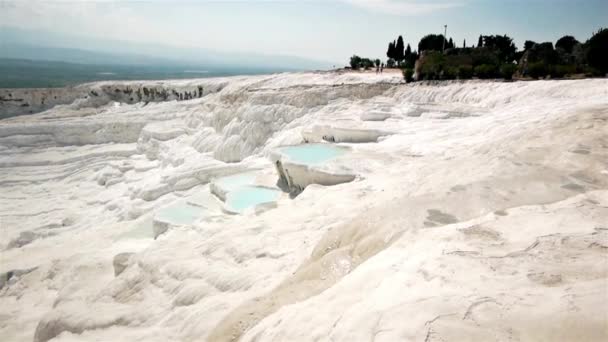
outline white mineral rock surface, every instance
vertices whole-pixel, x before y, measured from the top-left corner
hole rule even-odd
[[[0,121],[0,341],[431,341],[608,341],[608,79],[501,83],[483,81],[402,84],[398,74],[302,73],[181,81],[92,83],[68,89],[15,91],[0,108],[6,118]],[[305,165],[297,171],[303,191],[234,215],[224,211],[222,202],[243,184],[277,189],[279,177],[273,157],[279,147],[307,143],[336,144],[349,152],[317,165]],[[323,187],[322,173],[353,175],[344,183]],[[18,103],[32,102],[27,110],[48,110],[26,116]]]

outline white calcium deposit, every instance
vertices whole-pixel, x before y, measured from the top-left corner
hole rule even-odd
[[[60,90],[2,91],[4,119],[0,121],[0,341],[514,341],[607,341],[608,333],[608,79],[503,83],[482,81],[402,84],[400,74],[346,73],[303,73],[184,81],[101,82]],[[306,143],[333,144],[348,150],[339,156],[311,165],[290,160],[277,167],[279,147]],[[235,190],[244,187],[285,192],[237,214],[222,202],[227,199],[243,204]],[[287,187],[280,182],[279,170],[296,176]],[[36,109],[45,111],[23,116]]]

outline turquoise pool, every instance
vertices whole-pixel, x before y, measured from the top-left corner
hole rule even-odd
[[[226,197],[226,206],[229,210],[240,213],[244,212],[247,208],[252,208],[260,204],[274,202],[280,197],[281,191],[273,189],[254,186],[244,186],[236,190],[229,192]]]
[[[329,144],[303,144],[305,145],[290,146],[281,148],[280,152],[288,157],[289,160],[296,163],[309,164],[318,164],[335,158],[347,152],[347,149]]]
[[[140,222],[131,229],[116,237],[116,241],[123,239],[154,239],[154,234],[152,228],[153,222],[152,217],[149,217],[144,220]]]
[[[229,192],[235,190],[239,188],[253,183],[256,177],[256,173],[242,173],[234,175],[223,177],[216,180],[213,182],[216,184],[224,190],[224,191]]]
[[[201,216],[203,212],[200,207],[193,206],[184,202],[181,202],[174,204],[160,210],[156,216],[156,220],[169,223],[176,225],[188,225],[193,223]]]

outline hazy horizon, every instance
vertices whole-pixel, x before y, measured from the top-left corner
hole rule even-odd
[[[448,24],[448,35],[460,46],[465,38],[468,44],[476,43],[479,34],[509,34],[520,49],[525,40],[546,41],[554,42],[563,35],[570,34],[583,41],[604,24],[604,17],[608,10],[608,2],[597,0],[568,1],[562,0],[514,0],[504,4],[486,0],[400,1],[395,0],[271,1],[196,1],[185,0],[177,2],[160,0],[136,1],[111,0],[45,1],[0,1],[0,31],[42,32],[47,36],[69,37],[50,45],[94,51],[111,49],[116,53],[135,53],[127,45],[144,46],[155,45],[145,55],[156,57],[168,57],[172,55],[165,50],[202,51],[219,54],[221,58],[229,55],[246,60],[248,56],[298,58],[327,65],[345,65],[351,55],[356,54],[372,58],[385,58],[386,45],[400,34],[415,49],[420,38],[429,33],[442,33],[443,25]],[[120,43],[112,46],[106,42]],[[546,11],[548,5],[552,10]]]

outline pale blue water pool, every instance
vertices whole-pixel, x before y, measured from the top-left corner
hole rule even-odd
[[[273,189],[253,186],[244,186],[227,194],[226,201],[226,206],[229,210],[241,213],[247,209],[254,207],[260,204],[275,202],[281,196],[281,191]]]
[[[303,144],[305,145],[290,146],[281,148],[280,152],[288,157],[289,160],[296,163],[309,164],[319,164],[335,158],[347,152],[347,149],[328,144]]]
[[[154,234],[152,228],[153,223],[152,221],[152,217],[149,217],[144,220],[140,222],[131,229],[118,236],[116,239],[116,241],[123,239],[154,239]]]
[[[181,202],[174,204],[160,210],[156,216],[156,220],[173,224],[178,225],[188,225],[193,223],[202,215],[203,211],[200,207],[193,206],[184,202]]]
[[[248,185],[253,183],[256,177],[256,173],[242,173],[234,175],[223,177],[216,180],[213,182],[216,184],[224,190],[224,191],[229,192],[243,186]]]

